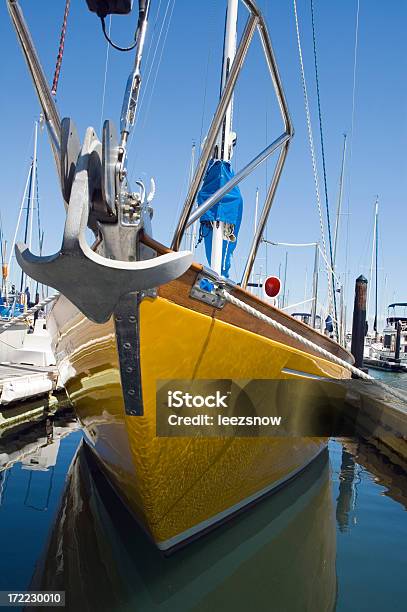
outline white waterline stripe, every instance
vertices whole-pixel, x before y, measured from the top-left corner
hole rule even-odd
[[[282,368],[281,372],[284,373],[296,376],[299,376],[311,379],[322,380],[333,380],[326,377],[324,377],[317,375],[301,371],[288,368]]]

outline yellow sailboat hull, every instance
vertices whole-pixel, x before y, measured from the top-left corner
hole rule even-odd
[[[167,550],[201,533],[277,487],[300,471],[319,454],[327,442],[322,438],[263,437],[259,438],[161,438],[156,436],[156,383],[165,379],[282,379],[291,377],[293,372],[323,377],[348,378],[348,372],[336,364],[271,338],[219,319],[215,313],[207,314],[179,302],[180,291],[173,291],[174,298],[163,297],[165,289],[157,298],[144,298],[140,305],[139,319],[140,367],[144,416],[127,416],[124,406],[113,320],[98,326],[85,318],[62,296],[51,313],[54,324],[57,361],[68,393],[83,424],[89,442],[114,487],[159,548]],[[307,401],[303,390],[297,402]]]

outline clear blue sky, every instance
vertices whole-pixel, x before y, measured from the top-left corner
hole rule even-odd
[[[351,312],[354,279],[361,273],[369,275],[374,201],[377,193],[380,201],[380,265],[379,276],[382,313],[387,302],[407,300],[405,276],[405,227],[404,218],[407,173],[405,160],[407,91],[406,81],[407,41],[405,34],[407,3],[401,0],[385,3],[378,0],[361,0],[353,156],[347,167],[343,212],[349,211],[349,258],[345,269],[345,246],[347,215],[342,217],[339,248],[339,273],[349,273],[348,307]],[[177,1],[160,63],[162,44],[153,56],[168,0],[152,0],[152,10],[143,71],[146,87],[129,155],[130,177],[156,178],[154,236],[168,244],[186,187],[192,142],[204,137],[218,96],[224,16],[226,0]],[[310,154],[308,144],[292,2],[285,0],[259,0],[268,22],[296,133],[267,228],[267,237],[275,241],[310,242],[320,239],[318,218]],[[330,2],[315,0],[315,10],[321,96],[331,217],[335,217],[343,131],[350,137],[356,0]],[[0,40],[1,70],[2,164],[0,168],[1,204],[5,234],[11,242],[31,153],[33,124],[40,110],[7,13],[5,1],[0,4],[1,36]],[[62,116],[72,116],[81,135],[89,124],[100,130],[106,46],[97,17],[88,12],[85,0],[72,0],[57,102]],[[239,137],[233,164],[236,170],[282,131],[259,42],[255,41],[240,79],[235,101],[235,129]],[[65,0],[21,1],[47,76],[51,82],[58,48]],[[39,186],[43,225],[45,229],[45,254],[59,249],[64,219],[64,213],[46,135],[42,134],[39,146]],[[118,122],[125,82],[134,56],[110,50],[104,116]],[[233,269],[239,277],[252,229],[256,186],[264,198],[267,177],[271,175],[271,162],[241,185],[245,201],[244,220]],[[305,66],[322,187],[322,172],[318,128],[309,0],[298,0],[299,15]],[[311,296],[312,251],[289,251],[287,280],[290,304]],[[112,38],[124,46],[131,41],[136,16],[112,18]],[[285,255],[284,249],[262,250],[255,270],[276,274]],[[240,30],[245,22],[246,9],[241,6]]]

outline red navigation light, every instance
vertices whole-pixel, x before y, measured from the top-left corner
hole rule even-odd
[[[277,297],[280,291],[281,287],[281,282],[279,278],[274,276],[273,276],[266,278],[264,285],[264,289],[267,296],[271,298]]]

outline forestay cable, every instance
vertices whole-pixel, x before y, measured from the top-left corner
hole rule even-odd
[[[152,86],[149,98],[147,105],[147,109],[144,114],[143,123],[143,127],[145,126],[149,112],[155,89],[155,87],[159,72],[162,61],[164,51],[170,27],[175,6],[176,0],[173,0],[173,2],[168,19],[166,30],[164,36],[161,50],[156,69]]]
[[[161,26],[157,39],[152,58],[150,64],[148,65],[148,60],[152,46],[150,46],[146,62],[146,67],[148,66],[148,71],[145,80],[143,84],[143,89],[140,96],[139,113],[136,119],[140,116],[140,112],[145,98],[147,89],[155,62],[155,60],[161,40],[165,25],[167,20],[167,16],[171,2],[171,0],[168,0],[164,14]],[[160,7],[161,3],[160,3],[157,10],[157,22],[158,20]]]

